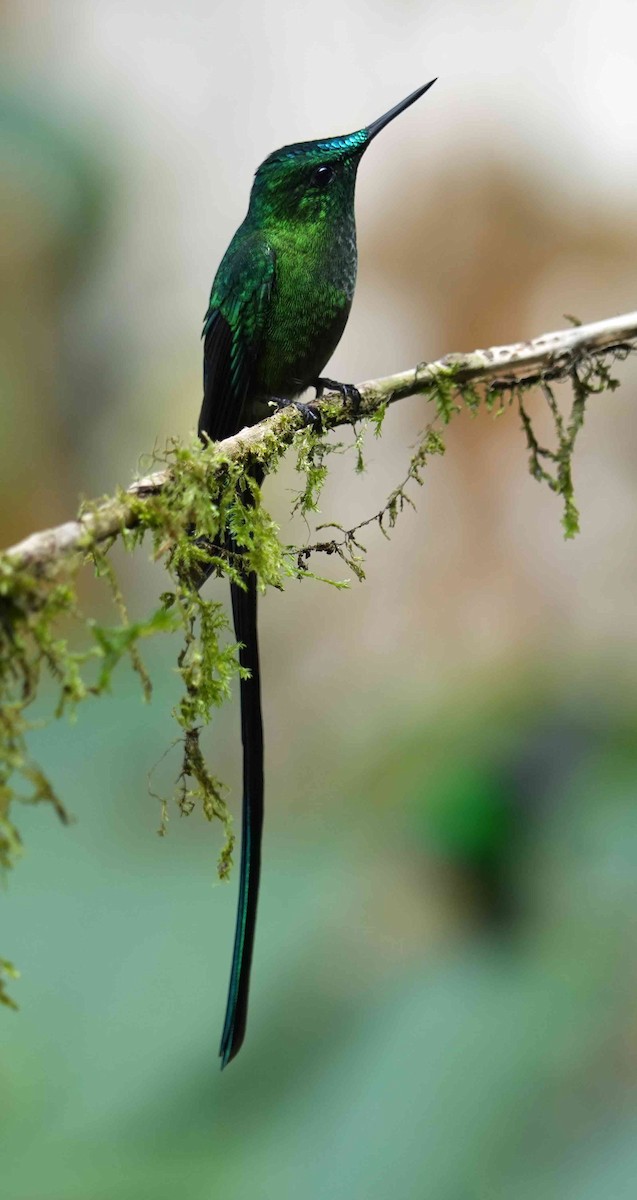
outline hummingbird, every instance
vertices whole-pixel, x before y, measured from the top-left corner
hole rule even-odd
[[[355,387],[321,376],[346,327],[355,289],[357,258],[354,200],[357,171],[363,154],[377,134],[425,93],[436,79],[422,86],[369,125],[351,134],[287,145],[269,155],[259,167],[254,178],[247,215],[234,236],[216,273],[204,322],[204,396],[197,430],[202,439],[221,440],[270,415],[272,408],[295,404],[310,421],[315,414],[297,398],[312,386],[318,399],[327,386],[355,403],[358,397]],[[240,689],[243,777],[241,853],[238,907],[230,982],[220,1052],[222,1070],[236,1055],[244,1040],[260,878],[264,796],[263,732],[257,627],[257,577],[245,571],[239,583],[231,583],[232,612],[242,674]],[[241,550],[229,539],[228,548]]]

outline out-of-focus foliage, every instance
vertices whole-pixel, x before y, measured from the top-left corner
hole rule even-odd
[[[348,810],[335,838],[328,819],[299,812],[292,833],[276,816],[268,840],[269,879],[264,895],[249,1047],[231,1076],[214,1071],[215,1011],[222,998],[232,895],[209,889],[210,852],[187,835],[159,844],[167,874],[162,882],[146,811],[132,807],[136,757],[147,752],[153,728],[132,697],[113,705],[109,723],[83,719],[86,756],[67,768],[75,780],[82,823],[53,838],[54,854],[37,843],[15,884],[18,934],[29,934],[27,997],[5,1054],[4,1186],[7,1197],[133,1196],[141,1188],[162,1200],[187,1183],[189,1196],[368,1196],[382,1200],[392,1179],[397,1195],[522,1195],[533,1199],[594,1196],[592,1181],[610,1177],[627,1197],[636,1163],[633,1054],[634,913],[637,905],[634,712],[620,695],[611,705],[511,660],[507,687],[484,677],[445,699],[435,720],[411,717],[392,746],[370,740],[357,784],[344,797],[338,774],[325,765],[324,784]],[[41,749],[62,768],[72,735],[57,745],[48,731]],[[113,769],[111,739],[119,728],[117,770]]]

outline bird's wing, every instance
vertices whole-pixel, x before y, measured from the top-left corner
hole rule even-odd
[[[255,360],[262,343],[269,298],[273,287],[275,270],[275,254],[262,233],[248,235],[239,233],[232,242],[220,266],[214,281],[203,330],[204,344],[204,395],[198,430],[216,441],[230,436],[241,428],[244,403],[249,390]]]

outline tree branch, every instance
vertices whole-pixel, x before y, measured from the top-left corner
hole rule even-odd
[[[578,363],[615,351],[627,352],[637,347],[637,311],[600,321],[547,333],[533,340],[462,354],[451,354],[440,360],[358,385],[361,398],[359,417],[371,416],[387,405],[416,394],[425,394],[449,382],[458,388],[484,382],[490,390],[504,390],[516,383],[528,386],[567,377]],[[171,471],[166,468],[133,482],[129,488],[89,509],[76,520],[33,534],[3,552],[12,566],[44,573],[69,554],[83,552],[139,524],[134,499],[160,493],[170,483]],[[304,421],[294,408],[285,409],[217,444],[223,458],[216,470],[221,474],[228,460],[247,461],[253,454],[267,453],[271,459],[281,456]],[[336,393],[330,392],[313,405],[320,414],[324,431],[352,421],[352,407]]]

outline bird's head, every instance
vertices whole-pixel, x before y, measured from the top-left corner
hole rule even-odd
[[[386,125],[423,95],[434,84],[433,80],[411,94],[374,122],[352,134],[286,146],[268,156],[256,172],[250,200],[250,213],[262,220],[298,222],[316,221],[342,210],[352,203],[357,169],[362,155],[372,140]]]

